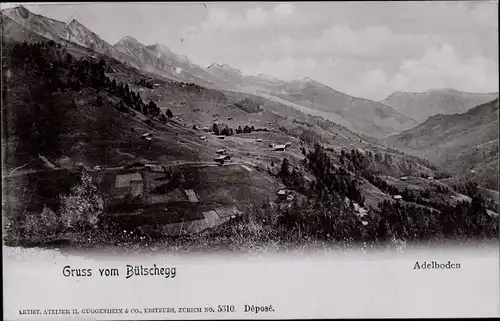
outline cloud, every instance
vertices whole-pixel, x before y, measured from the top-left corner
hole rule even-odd
[[[309,55],[314,54],[326,56],[335,55],[347,57],[386,58],[404,55],[408,53],[419,54],[425,48],[429,46],[440,42],[440,36],[436,34],[396,33],[385,26],[378,25],[370,26],[356,30],[347,25],[333,25],[322,30],[318,36],[304,39],[303,37],[294,39],[289,35],[284,36],[276,40],[276,46],[290,54],[299,56],[304,54]]]
[[[293,15],[294,11],[295,8],[293,4],[289,3],[281,3],[274,7],[273,11],[275,16],[282,18],[288,17],[292,15]]]
[[[247,65],[242,71],[255,75],[261,73],[271,74],[284,80],[291,80],[310,77],[322,82],[335,89],[350,95],[376,100],[381,100],[395,91],[422,92],[430,89],[445,88],[452,88],[458,90],[476,92],[498,92],[498,63],[478,55],[467,57],[460,57],[452,46],[446,45],[430,47],[424,54],[415,59],[402,59],[394,72],[390,73],[386,69],[330,56],[323,59],[308,57],[295,58],[289,57],[273,60],[265,60],[254,65]]]
[[[255,27],[260,27],[264,25],[268,22],[270,18],[270,14],[265,10],[259,7],[257,8],[248,10],[245,14],[245,21],[248,26]]]
[[[429,48],[420,59],[403,59],[396,72],[390,75],[380,69],[375,69],[367,71],[360,77],[357,88],[352,92],[374,99],[382,99],[395,91],[422,92],[432,89],[452,88],[458,90],[474,92],[498,92],[498,63],[478,55],[467,57],[460,57],[452,46],[446,44],[442,46]]]
[[[260,28],[266,25],[280,23],[280,20],[284,20],[294,15],[294,5],[290,3],[283,3],[275,6],[274,8],[266,9],[259,7],[249,9],[242,13],[231,12],[224,8],[215,7],[208,10],[208,15],[205,21],[201,22],[201,31],[222,28],[226,29],[230,31],[245,28]]]
[[[498,90],[498,63],[487,59],[482,56],[477,55],[466,58],[460,58],[452,46],[446,45],[439,48],[437,47],[430,48],[420,60],[403,60],[400,66],[398,73],[388,80],[389,85],[396,88],[410,88],[414,91],[423,91],[434,88],[452,88],[460,90],[481,92]]]
[[[201,24],[200,30],[209,30],[223,28],[230,28],[237,29],[243,27],[244,23],[244,19],[236,15],[231,15],[227,9],[223,8],[219,8],[215,7],[208,10],[208,16]]]

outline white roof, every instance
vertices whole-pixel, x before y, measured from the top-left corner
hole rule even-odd
[[[393,195],[394,199],[402,199],[402,196],[400,195],[394,195],[394,197]]]
[[[286,145],[275,145],[274,147],[275,149],[286,148]]]

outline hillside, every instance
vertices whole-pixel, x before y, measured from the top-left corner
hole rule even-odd
[[[46,39],[38,34],[29,29],[22,26],[7,16],[2,13],[1,18],[2,37],[2,41],[26,41],[30,42],[37,41],[42,41]]]
[[[470,93],[447,89],[431,90],[421,93],[395,92],[381,102],[392,107],[403,114],[413,118],[420,122],[424,122],[427,118],[437,114],[449,115],[463,113],[474,107],[491,101],[498,97],[498,93]]]
[[[447,167],[451,171],[455,172],[460,175],[464,175],[492,189],[498,189],[498,137],[499,133],[498,126],[498,98],[494,100],[471,109],[465,113],[450,115],[436,115],[428,118],[425,122],[414,128],[390,137],[385,140],[386,144],[412,154],[428,159],[433,162]]]

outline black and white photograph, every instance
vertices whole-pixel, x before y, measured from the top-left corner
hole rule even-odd
[[[285,314],[285,309],[296,309],[283,296],[302,292],[292,284],[279,288],[292,281],[292,262],[309,265],[314,255],[368,258],[386,266],[404,256],[404,280],[419,273],[441,273],[424,282],[424,274],[413,280],[415,286],[427,281],[444,291],[438,280],[455,283],[448,291],[478,297],[484,283],[487,301],[452,308],[449,300],[442,304],[442,316],[462,316],[453,313],[489,316],[499,315],[498,298],[499,198],[498,1],[474,1],[206,2],[1,3],[2,200],[4,279],[5,296],[15,296],[8,320],[48,320],[53,313],[58,318],[124,319],[159,318],[271,318],[396,316],[395,310],[384,315],[381,307],[369,308],[371,297],[362,298],[364,308],[355,316],[353,303],[331,310],[308,301],[307,311],[324,311],[314,315]],[[268,264],[282,256],[294,259],[280,266],[282,282],[267,274],[275,302],[256,304],[266,295],[232,305],[221,305],[240,294],[216,293],[221,301],[211,302],[211,293],[196,293],[191,304],[188,291],[197,291],[195,285],[179,290],[188,281],[183,273],[210,275],[204,290],[215,289],[215,278],[236,288],[238,280],[249,283],[256,265],[243,262],[265,256]],[[189,308],[177,305],[154,312],[145,299],[129,312],[109,312],[106,299],[118,308],[116,293],[130,304],[131,283],[150,274],[149,282],[174,284]],[[212,258],[229,270],[233,259],[240,260],[229,278],[200,271]],[[333,275],[321,280],[320,258],[309,272],[318,275],[307,290],[323,289]],[[390,272],[356,265],[357,276],[370,281],[366,274]],[[185,267],[167,267],[177,259],[204,260]],[[41,284],[52,284],[60,284],[61,294],[47,294]],[[120,272],[99,261],[120,258]],[[97,293],[91,304],[81,305],[84,291]],[[483,279],[456,284],[467,273],[478,277]],[[79,296],[78,304],[63,294],[65,288]],[[420,253],[439,249],[440,260]],[[121,278],[114,289],[102,279]],[[145,257],[157,259],[153,268],[146,268]],[[19,278],[37,279],[39,286],[21,282]],[[422,316],[438,311],[422,307]],[[414,317],[401,309],[397,317]],[[264,268],[258,270],[261,279],[266,279]]]

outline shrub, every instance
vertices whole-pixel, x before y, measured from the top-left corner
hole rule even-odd
[[[46,243],[52,241],[58,237],[58,233],[60,230],[60,222],[58,217],[49,207],[44,207],[40,214],[32,213],[28,214],[25,219],[24,224],[24,228],[23,239],[29,243],[35,244]]]
[[[72,188],[69,194],[61,196],[61,203],[60,214],[61,222],[64,227],[72,229],[83,228],[96,228],[99,221],[99,216],[103,211],[104,202],[98,191],[96,186],[92,184],[90,175],[84,170],[81,174],[81,182]]]

